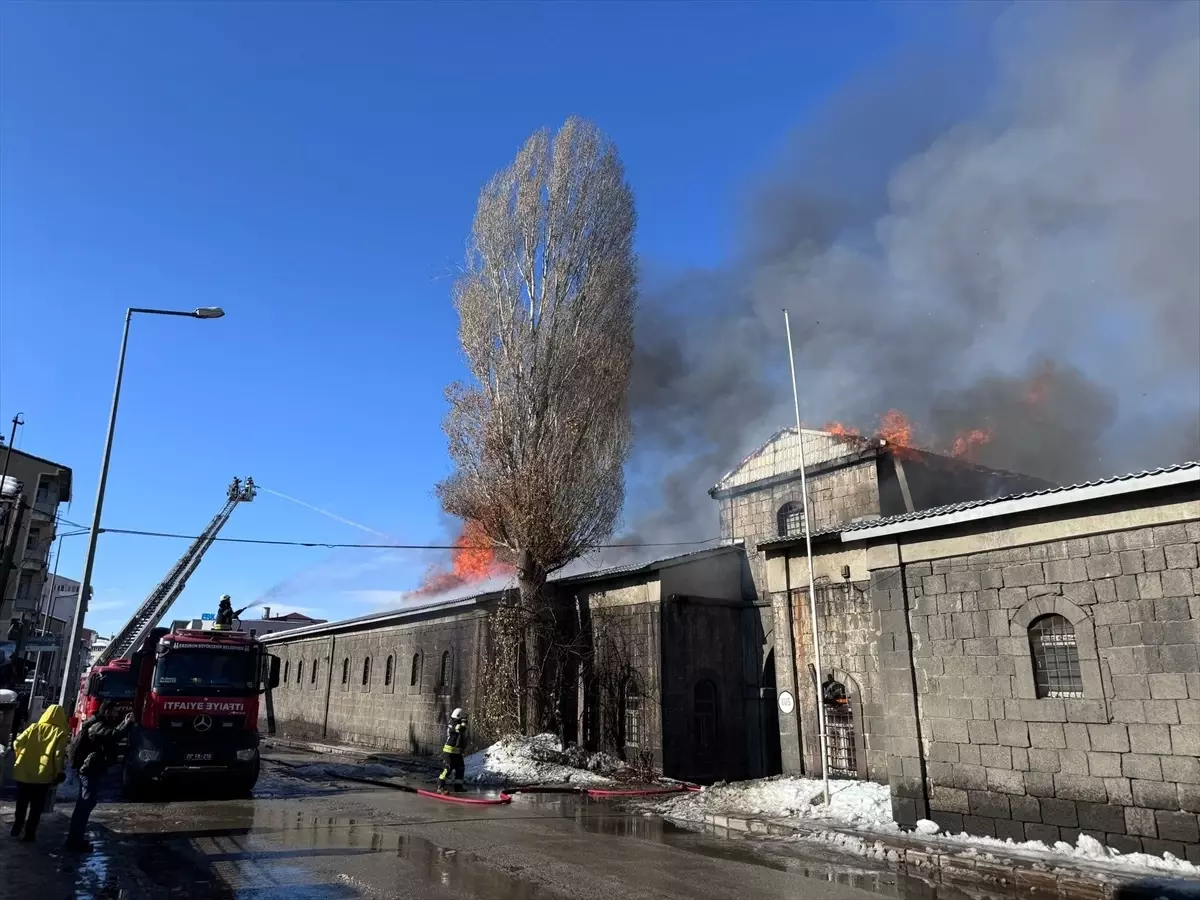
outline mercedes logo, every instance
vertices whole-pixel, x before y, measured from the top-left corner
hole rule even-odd
[[[212,726],[212,718],[206,715],[200,715],[195,718],[193,724],[195,730],[199,732],[207,732]]]

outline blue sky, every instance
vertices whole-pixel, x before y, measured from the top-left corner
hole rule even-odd
[[[442,388],[462,372],[449,293],[480,187],[532,131],[576,113],[593,119],[616,139],[640,207],[637,248],[647,268],[670,272],[717,264],[730,253],[745,186],[832,91],[934,24],[921,8],[884,4],[36,4],[6,4],[0,51],[0,194],[0,421],[21,410],[27,421],[16,446],[72,466],[77,488],[68,518],[87,523],[92,506],[123,314],[128,305],[180,308],[220,304],[228,316],[216,322],[146,317],[134,321],[103,523],[111,527],[196,533],[217,510],[230,477],[238,474],[404,541],[438,541],[448,533],[431,488],[446,472]],[[275,587],[274,610],[298,608],[336,618],[362,613],[418,582],[429,555],[225,545],[210,552],[174,612],[180,616],[209,611],[223,591],[246,602]],[[109,535],[100,539],[91,626],[116,628],[185,548],[179,541]],[[372,536],[267,493],[233,517],[225,536],[356,541]],[[66,540],[59,573],[79,578],[84,538]]]

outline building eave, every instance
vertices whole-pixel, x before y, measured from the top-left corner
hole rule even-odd
[[[1125,495],[1179,485],[1200,484],[1200,462],[1190,462],[1158,470],[1125,475],[1099,481],[991,500],[973,502],[942,510],[930,510],[886,519],[874,524],[843,528],[840,533],[841,542],[846,543],[870,540],[914,532],[947,527],[978,521]]]

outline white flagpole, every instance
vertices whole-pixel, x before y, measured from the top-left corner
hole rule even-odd
[[[787,338],[799,448],[803,515],[807,560],[809,600],[812,632],[813,658],[817,676],[816,682],[820,755],[823,781],[824,801],[827,807],[830,801],[828,754],[825,713],[821,689],[823,673],[812,560],[812,548],[803,433],[800,415],[796,374],[788,311],[784,310],[786,334]]]

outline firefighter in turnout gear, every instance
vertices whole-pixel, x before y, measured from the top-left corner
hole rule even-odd
[[[226,594],[221,597],[218,608],[214,625],[214,630],[233,630],[235,621],[248,607],[244,607],[241,609],[233,610],[230,595]]]
[[[443,747],[444,767],[439,777],[437,789],[439,793],[447,793],[446,781],[453,772],[454,790],[462,791],[465,768],[463,755],[467,739],[467,715],[461,708],[455,708],[452,713],[446,731],[446,739]]]

